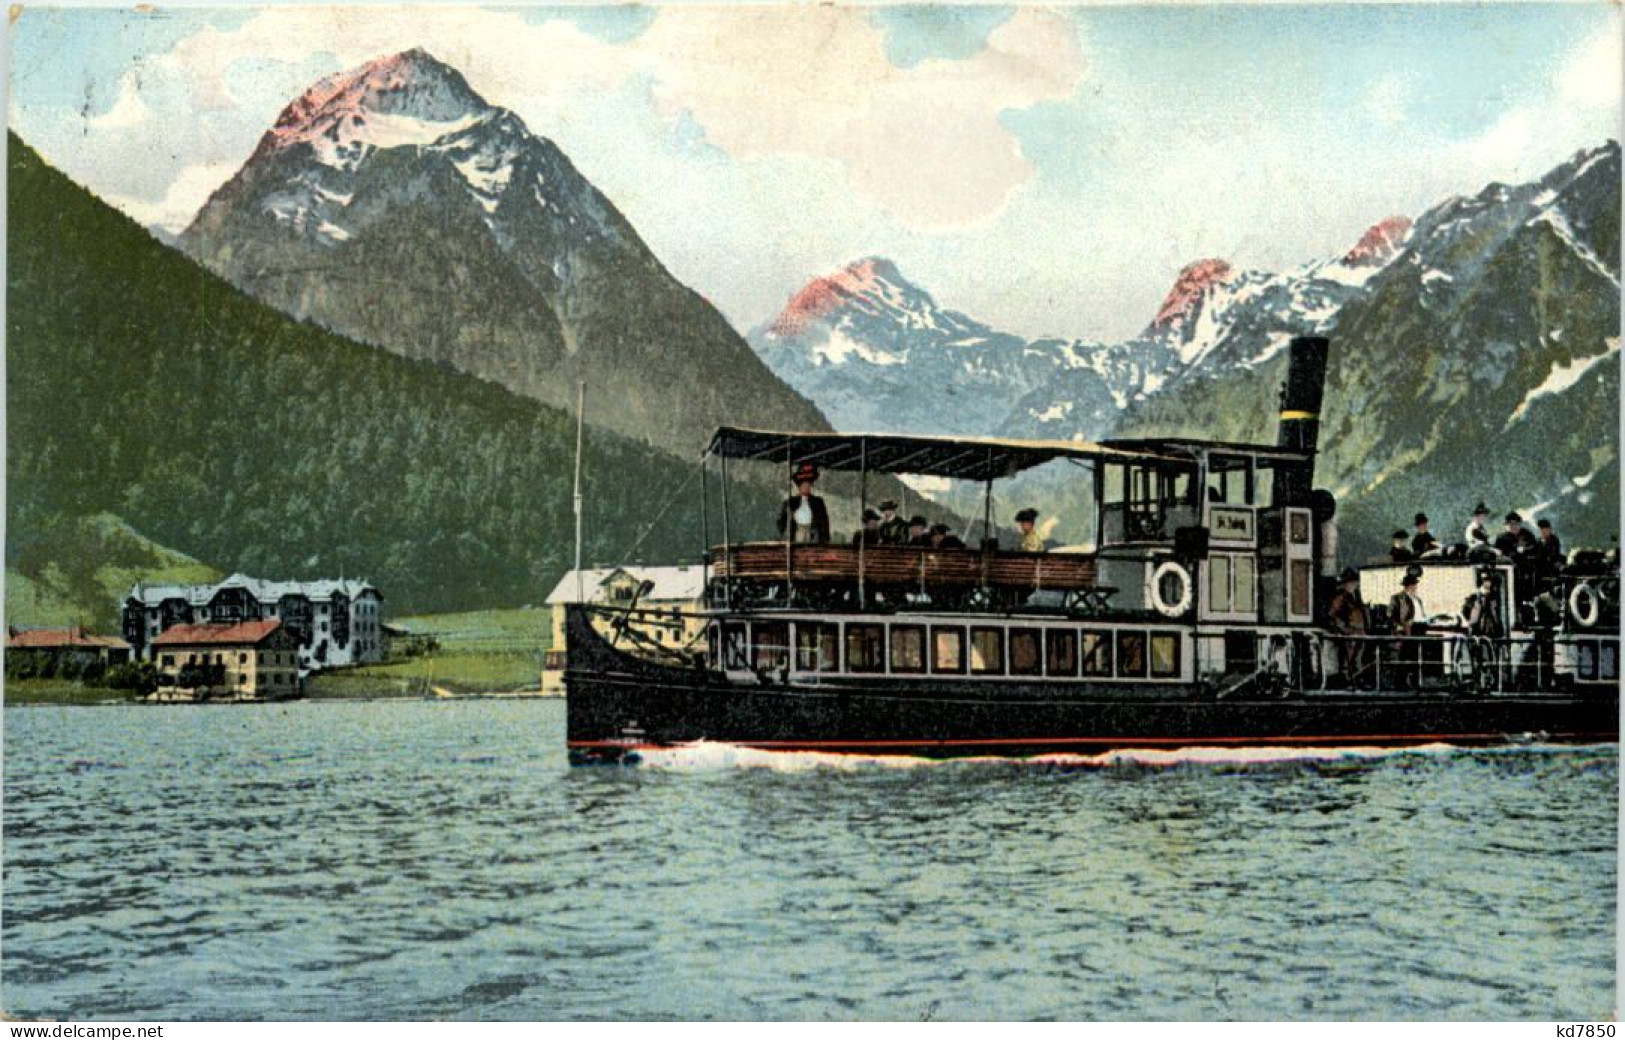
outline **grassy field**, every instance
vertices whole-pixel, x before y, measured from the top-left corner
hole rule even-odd
[[[94,704],[125,701],[126,696],[124,692],[100,686],[86,686],[76,681],[52,679],[18,679],[4,681],[4,698],[6,704]]]
[[[310,683],[310,697],[426,696],[434,686],[457,693],[530,691],[539,688],[543,654],[551,645],[551,610],[544,608],[519,608],[391,619],[390,624],[419,636],[432,637],[439,647],[422,656],[320,674]]]

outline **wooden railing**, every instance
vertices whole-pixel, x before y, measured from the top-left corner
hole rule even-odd
[[[930,549],[907,546],[886,545],[862,547],[862,577],[867,584],[919,587],[1000,587],[1067,591],[1091,588],[1096,584],[1096,565],[1094,555],[1029,553],[996,550],[960,549]],[[857,582],[860,571],[860,548],[850,545],[787,545],[782,542],[757,542],[715,547],[710,556],[715,577],[771,581],[818,582]]]

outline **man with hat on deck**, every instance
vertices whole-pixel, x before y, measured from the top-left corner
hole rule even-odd
[[[1045,551],[1045,545],[1042,536],[1037,533],[1035,526],[1039,511],[1031,507],[1020,510],[1014,517],[1021,534],[1016,551],[1041,553]]]
[[[1506,514],[1505,519],[1506,529],[1494,539],[1494,547],[1501,555],[1510,559],[1519,556],[1521,549],[1522,520],[1519,513],[1513,511]]]
[[[852,542],[853,546],[864,545],[877,545],[882,543],[881,528],[881,515],[872,508],[865,508],[862,515],[863,525],[854,535]]]
[[[791,478],[797,493],[787,498],[782,505],[778,520],[778,529],[781,535],[791,542],[800,544],[825,543],[830,542],[830,529],[827,509],[822,498],[813,494],[813,485],[819,475],[816,467],[809,463],[804,463],[792,470]]]
[[[1534,554],[1536,579],[1542,590],[1549,589],[1560,575],[1565,561],[1560,541],[1554,532],[1551,521],[1545,517],[1538,521],[1539,536]]]
[[[1414,555],[1419,558],[1432,554],[1436,554],[1442,550],[1437,540],[1429,531],[1429,519],[1425,513],[1418,512],[1415,516],[1413,522],[1416,532],[1411,541],[1411,548]]]
[[[1339,589],[1332,597],[1328,610],[1328,623],[1332,631],[1342,636],[1358,637],[1366,635],[1368,630],[1368,612],[1359,590],[1359,574],[1352,568],[1345,568],[1339,576]],[[1367,666],[1367,644],[1358,639],[1353,638],[1337,641],[1342,675],[1348,685],[1353,686]]]
[[[951,527],[945,523],[937,523],[931,527],[931,534],[930,547],[936,549],[961,549],[966,547],[963,541],[952,533]]]
[[[1487,527],[1489,512],[1487,505],[1481,501],[1475,507],[1472,518],[1464,533],[1464,540],[1469,551],[1473,550],[1480,545],[1488,546],[1491,541]]]
[[[1410,563],[1415,559],[1415,555],[1409,546],[1406,531],[1397,528],[1393,533],[1391,540],[1390,556],[1393,563]]]
[[[1478,590],[1467,598],[1462,609],[1462,617],[1468,631],[1472,635],[1498,639],[1506,636],[1506,629],[1502,615],[1500,600],[1497,594],[1497,574],[1492,568],[1485,568],[1480,571]]]
[[[1426,632],[1425,608],[1417,592],[1422,572],[1418,565],[1407,566],[1402,583],[1402,591],[1390,598],[1389,609],[1391,634],[1400,637],[1424,636]],[[1415,685],[1417,680],[1417,666],[1420,660],[1420,644],[1402,641],[1397,648],[1395,675],[1396,683],[1403,688]]]
[[[925,516],[917,515],[910,519],[907,531],[907,545],[921,547],[929,547],[932,543],[929,521]]]
[[[883,544],[906,544],[908,540],[907,523],[897,515],[898,503],[893,500],[885,500],[880,504],[881,518],[879,526],[879,542]]]

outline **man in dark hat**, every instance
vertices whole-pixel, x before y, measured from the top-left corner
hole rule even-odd
[[[1494,569],[1486,568],[1480,572],[1478,590],[1465,600],[1462,610],[1462,617],[1470,634],[1499,640],[1507,634],[1497,590],[1497,577]]]
[[[1522,528],[1522,519],[1519,513],[1513,511],[1506,514],[1505,519],[1505,530],[1494,539],[1494,547],[1501,555],[1510,559],[1519,556]]]
[[[792,470],[791,479],[797,491],[783,502],[778,519],[778,529],[781,536],[794,543],[826,543],[830,541],[830,530],[827,509],[822,498],[813,493],[813,485],[818,477],[818,469],[810,464],[804,463]]]
[[[1015,516],[1017,526],[1021,533],[1019,541],[1016,547],[1018,551],[1027,552],[1045,552],[1044,538],[1035,531],[1035,524],[1039,514],[1037,510],[1029,507],[1021,510]]]
[[[1389,615],[1392,635],[1404,638],[1424,635],[1426,631],[1425,608],[1417,592],[1422,572],[1420,566],[1408,566],[1402,582],[1402,591],[1390,598]],[[1408,688],[1417,684],[1421,645],[1407,640],[1398,644],[1396,655],[1395,681],[1400,688]]]
[[[1441,548],[1437,540],[1429,531],[1429,519],[1425,513],[1418,512],[1415,516],[1413,523],[1417,531],[1411,541],[1411,550],[1417,558],[1440,552]]]
[[[880,503],[881,518],[879,526],[879,541],[884,544],[905,544],[908,539],[906,522],[897,515],[898,504],[893,500],[886,500]]]
[[[1332,631],[1342,636],[1358,637],[1367,635],[1369,619],[1367,609],[1360,594],[1358,572],[1351,568],[1344,568],[1339,577],[1339,588],[1330,601],[1328,612],[1328,623]],[[1367,668],[1367,645],[1360,639],[1351,638],[1338,641],[1341,670],[1346,684],[1353,687]]]
[[[916,515],[910,519],[907,532],[908,536],[907,544],[919,547],[929,547],[932,543],[929,522],[925,516]]]
[[[853,545],[875,545],[882,544],[881,521],[881,515],[872,508],[865,508],[862,515],[863,527],[853,534]]]
[[[1470,552],[1480,544],[1489,545],[1491,541],[1487,526],[1489,511],[1487,505],[1481,501],[1475,506],[1472,518],[1464,533],[1464,540]]]
[[[965,548],[963,541],[952,533],[951,527],[945,523],[937,523],[931,527],[931,547],[935,549],[960,549]]]
[[[1410,563],[1415,559],[1415,555],[1409,546],[1407,533],[1401,529],[1396,529],[1393,533],[1391,540],[1390,556],[1393,563]]]
[[[1536,569],[1537,579],[1543,590],[1550,587],[1560,575],[1564,561],[1562,547],[1549,519],[1543,518],[1538,521],[1539,536],[1535,551]]]

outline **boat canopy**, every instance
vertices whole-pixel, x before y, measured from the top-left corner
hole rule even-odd
[[[1185,451],[1160,451],[1147,447],[1118,447],[1086,442],[879,434],[804,433],[761,431],[724,427],[716,430],[707,453],[726,458],[779,462],[789,465],[811,463],[829,471],[867,471],[933,476],[974,481],[1001,479],[1058,459],[1099,460],[1189,468],[1195,461]]]

